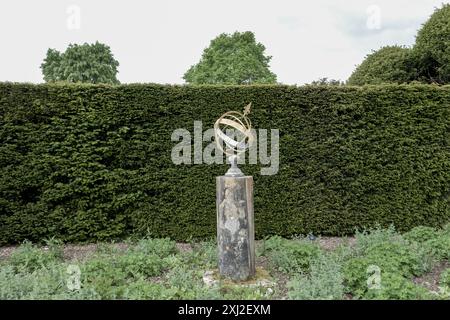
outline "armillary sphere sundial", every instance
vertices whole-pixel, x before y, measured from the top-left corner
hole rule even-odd
[[[250,147],[254,141],[254,137],[251,130],[251,122],[247,116],[250,112],[251,108],[251,103],[249,103],[242,113],[235,111],[230,111],[225,113],[215,122],[214,126],[215,140],[218,147],[222,152],[228,156],[231,167],[225,175],[228,176],[243,176],[242,172],[237,165],[237,160],[240,154],[245,152]],[[234,139],[227,135],[226,131],[231,128],[235,131]],[[224,150],[223,143],[227,146]]]
[[[245,281],[255,276],[255,255],[254,232],[253,201],[253,176],[245,176],[237,166],[238,156],[246,151],[251,145],[255,139],[251,130],[251,123],[247,116],[250,112],[251,104],[248,104],[242,113],[234,111],[225,112],[215,123],[214,130],[217,147],[228,156],[231,166],[224,176],[216,176],[216,195],[217,229],[218,250],[219,256],[218,263],[220,276],[228,278],[234,281]],[[227,135],[227,129],[234,129],[233,138]],[[224,150],[223,143],[227,146]]]

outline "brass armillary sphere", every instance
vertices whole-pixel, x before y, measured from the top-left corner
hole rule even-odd
[[[225,113],[215,122],[214,126],[215,140],[218,147],[221,151],[227,155],[231,165],[231,167],[225,175],[230,176],[242,176],[243,174],[241,170],[237,166],[237,159],[240,154],[245,152],[250,147],[254,140],[254,136],[251,130],[251,122],[247,116],[250,112],[251,106],[250,102],[244,109],[243,113],[235,111],[230,111]],[[226,134],[227,129],[233,129],[234,133],[233,138]],[[223,144],[224,142],[227,148],[223,149]]]

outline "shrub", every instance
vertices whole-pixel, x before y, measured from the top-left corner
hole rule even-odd
[[[123,293],[123,298],[131,300],[166,300],[171,299],[174,294],[176,293],[176,289],[167,288],[162,284],[150,282],[140,279],[127,285]]]
[[[429,240],[434,239],[438,236],[438,233],[436,229],[431,227],[421,226],[419,226],[414,228],[408,232],[404,234],[404,238],[410,241],[419,242],[419,243],[423,243]]]
[[[401,232],[418,225],[439,226],[449,221],[450,154],[448,150],[448,128],[450,121],[450,88],[422,85],[349,87],[321,86],[226,86],[102,85],[22,84],[0,83],[0,244],[19,243],[26,239],[37,241],[53,236],[68,242],[87,242],[126,238],[132,233],[136,236],[169,237],[177,241],[208,239],[216,233],[214,176],[223,175],[229,165],[174,165],[171,160],[171,150],[178,142],[171,141],[171,133],[179,127],[193,132],[193,120],[202,120],[204,130],[208,129],[224,111],[239,109],[251,100],[253,107],[251,118],[256,128],[280,129],[280,168],[275,176],[260,175],[260,169],[266,165],[242,165],[243,172],[254,177],[255,230],[257,239],[276,234],[287,237],[297,234],[343,235],[353,233],[356,228],[394,225]]]
[[[440,281],[440,285],[442,286],[446,286],[450,288],[450,268],[447,268],[441,275]]]
[[[380,267],[390,271],[396,272],[405,276],[408,277],[415,275],[417,276],[429,271],[433,260],[429,258],[426,251],[422,251],[418,248],[415,250],[411,247],[396,243],[386,243],[375,246],[368,251],[365,256],[374,264],[379,265]]]
[[[371,258],[375,260],[381,260],[386,259],[384,262],[388,264],[394,263],[394,269],[400,266],[402,274],[414,274],[418,275],[430,270],[437,260],[435,255],[428,247],[416,242],[411,242],[406,239],[400,234],[396,232],[392,225],[388,229],[383,229],[379,227],[361,232],[356,232],[356,242],[354,248],[357,255]],[[411,233],[404,234],[411,237],[420,233],[420,227]],[[396,259],[403,259],[403,261],[398,260],[395,262]],[[402,269],[404,266],[407,270]]]
[[[173,254],[177,253],[176,242],[168,238],[158,239],[145,238],[137,242],[137,244],[133,247],[133,251],[135,251],[144,254],[153,254],[159,257],[163,258]]]
[[[399,243],[406,244],[403,240],[402,236],[395,231],[395,226],[391,225],[387,228],[382,228],[378,225],[377,227],[370,229],[366,229],[362,231],[356,231],[355,234],[356,243],[355,241],[355,250],[360,254],[364,254],[372,248],[381,245],[388,243]]]
[[[217,266],[218,253],[217,250],[217,243],[214,241],[204,241],[196,243],[191,243],[192,251],[184,252],[182,255],[182,261],[186,264],[190,264],[197,267],[208,268],[213,268]]]
[[[415,242],[417,247],[421,248],[426,251],[430,253],[439,260],[448,259],[450,258],[450,233],[448,233],[448,225],[444,229],[438,230],[428,227],[419,227],[413,228],[409,233],[405,233],[404,237],[414,243]]]
[[[450,237],[448,236],[440,235],[439,237],[432,239],[429,240],[424,243],[423,244],[423,248],[424,247],[436,257],[440,260],[446,259],[450,259]]]
[[[434,298],[427,289],[419,285],[414,284],[411,280],[406,279],[400,275],[395,273],[386,273],[382,275],[381,286],[379,289],[369,289],[366,293],[362,298],[366,299],[389,300],[414,300],[418,299],[422,300],[424,299],[428,300]]]
[[[414,62],[411,49],[399,46],[387,46],[379,49],[366,56],[363,62],[356,68],[348,79],[347,84],[352,85],[378,84],[385,83],[403,83],[415,80],[415,75]]]
[[[48,268],[56,263],[61,261],[62,256],[60,248],[53,243],[49,247],[46,251],[34,245],[30,242],[26,241],[20,247],[13,251],[13,252],[8,260],[8,264],[14,268],[15,272],[32,272],[39,269],[44,268]]]
[[[421,292],[425,292],[421,288],[417,288],[411,281],[409,272],[406,269],[407,277],[405,274],[405,269],[398,271],[397,267],[403,265],[400,263],[403,259],[399,258],[392,261],[387,262],[369,257],[359,257],[352,259],[345,264],[343,268],[345,291],[350,294],[355,298],[372,299],[374,298],[379,299],[414,299],[421,298],[411,296],[417,293],[416,289]],[[382,289],[377,289],[369,287],[368,281],[370,281],[377,267],[379,267],[380,284]],[[395,290],[401,290],[398,292]]]
[[[308,270],[311,261],[319,255],[320,249],[316,244],[306,240],[288,240],[278,236],[274,236],[265,241],[265,255],[267,255],[272,266],[280,271],[291,273],[306,271]]]
[[[435,261],[428,250],[414,244],[410,244],[401,237],[393,241],[394,234],[390,231],[384,232],[380,230],[376,230],[372,238],[374,242],[367,241],[364,245],[364,250],[358,249],[356,244],[357,255],[344,262],[343,267],[344,283],[346,287],[346,292],[350,293],[358,298],[365,297],[369,289],[368,281],[373,278],[374,275],[382,278],[387,274],[388,283],[390,278],[397,279],[401,277],[406,281],[410,282],[412,277],[421,275],[430,270]],[[369,234],[362,238],[371,238]]]
[[[178,263],[177,259],[172,256],[161,257],[154,253],[147,253],[131,248],[129,251],[123,254],[118,253],[111,255],[100,254],[88,260],[81,268],[83,288],[90,288],[101,297],[104,299],[114,299],[122,297],[124,295],[133,295],[137,292],[126,291],[127,285],[132,282],[149,279],[151,277],[159,276],[170,267]],[[140,288],[136,287],[131,290],[137,290]],[[149,290],[152,288],[145,288],[142,290]]]
[[[450,44],[448,40],[450,37],[450,4],[443,4],[441,8],[435,10],[431,17],[426,21],[418,32],[416,39],[416,43],[414,47],[414,53],[418,62],[419,74],[424,81],[442,83],[450,83]]]
[[[441,231],[444,235],[449,236],[450,236],[450,223],[448,223],[443,226]]]
[[[326,300],[337,299],[342,299],[344,294],[343,277],[341,273],[341,265],[330,255],[321,254],[315,259],[311,261],[309,271],[307,274],[296,274],[288,284],[289,290],[288,295],[290,299],[307,300],[328,299]]]
[[[201,296],[206,295],[208,290],[205,286],[202,280],[202,271],[199,269],[193,269],[186,265],[180,265],[170,270],[165,276],[166,282],[168,287],[173,291],[172,299],[197,299]]]
[[[102,299],[118,299],[125,293],[125,285],[127,282],[127,273],[117,261],[113,257],[99,256],[89,260],[80,267],[81,271],[81,282],[83,290],[91,290]]]
[[[89,287],[74,291],[69,290],[67,286],[67,279],[68,275],[66,271],[66,265],[61,263],[57,263],[44,268],[34,270],[33,272],[25,271],[17,273],[14,267],[10,265],[4,266],[0,266],[0,300],[6,299],[11,300],[47,300],[88,299],[101,299],[102,297]]]
[[[53,265],[49,266],[45,269],[24,270],[18,273],[15,265],[0,266],[0,299],[47,299],[59,291],[58,289],[61,285],[62,279],[59,268],[55,269]]]
[[[219,288],[213,289],[209,289],[207,295],[203,296],[206,298],[211,298],[227,300],[260,300],[269,298],[271,296],[268,292],[266,287],[250,287],[240,286],[226,285]],[[202,299],[202,296],[199,296],[199,299]]]
[[[158,256],[154,254],[149,254],[138,252],[132,252],[125,254],[118,257],[118,263],[120,267],[124,272],[128,276],[135,278],[144,277],[146,278],[160,275],[169,265],[167,260],[163,259]]]

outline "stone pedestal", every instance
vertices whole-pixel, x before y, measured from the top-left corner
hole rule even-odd
[[[245,281],[251,278],[255,275],[255,253],[254,230],[253,191],[253,178],[250,176],[221,176],[216,178],[217,220],[217,233],[219,257],[219,272],[221,276],[228,278],[234,281]]]

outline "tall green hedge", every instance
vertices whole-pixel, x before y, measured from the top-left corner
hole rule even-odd
[[[277,175],[260,176],[260,165],[243,165],[244,172],[254,176],[256,233],[259,238],[272,234],[287,235],[309,233],[335,235],[352,233],[356,227],[393,224],[402,231],[417,225],[437,226],[450,220],[450,86],[394,85],[357,87],[279,86],[177,86],[142,84],[112,86],[104,85],[43,85],[0,83],[0,244],[14,243],[27,239],[35,241],[53,236],[68,241],[94,241],[144,234],[181,240],[209,237],[215,235],[215,176],[225,173],[228,165],[176,165],[171,162],[171,150],[176,143],[171,141],[172,130],[183,127],[193,132],[193,120],[202,120],[205,131],[226,110],[239,110],[251,101],[253,105],[251,118],[255,128],[280,129],[280,167]]]

